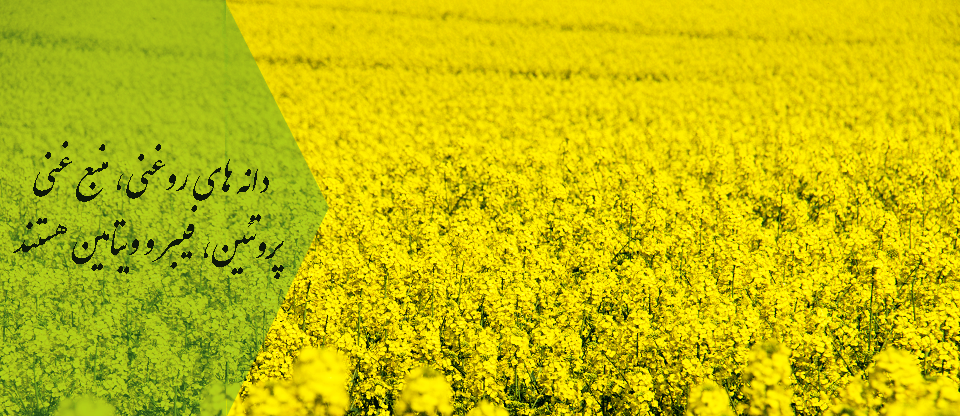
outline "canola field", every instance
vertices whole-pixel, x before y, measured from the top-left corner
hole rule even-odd
[[[331,208],[231,412],[235,414],[680,415],[958,414],[960,358],[960,3],[949,0],[758,1],[414,0],[230,0],[228,4]]]

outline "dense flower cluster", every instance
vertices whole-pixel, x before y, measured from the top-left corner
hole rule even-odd
[[[731,416],[734,414],[727,392],[720,386],[711,380],[707,379],[702,383],[692,388],[689,394],[689,398],[686,410],[686,416]]]
[[[405,386],[399,398],[394,404],[394,414],[402,416],[415,415],[426,415],[430,416],[449,415],[453,410],[450,400],[452,395],[449,385],[443,376],[430,367],[421,367],[408,374],[405,380]]]
[[[241,403],[237,411],[241,414],[249,414],[279,416],[344,416],[349,404],[346,388],[349,373],[345,359],[339,356],[335,350],[306,347],[300,353],[292,371],[293,377],[289,380],[272,380],[249,391],[247,399]]]
[[[754,346],[750,353],[749,363],[745,371],[743,394],[748,400],[740,406],[745,415],[755,416],[793,415],[792,402],[792,380],[789,352],[782,350],[779,344],[768,342]]]
[[[116,415],[116,409],[104,400],[93,396],[84,395],[76,397],[60,400],[54,416],[112,416]]]
[[[960,49],[960,8],[954,1],[851,1],[810,6],[784,1],[657,1],[640,8],[632,2],[541,1],[305,0],[293,2],[231,1],[229,5],[331,207],[239,396],[249,401],[260,384],[291,378],[291,360],[304,345],[332,346],[348,357],[348,415],[382,415],[404,407],[408,372],[425,364],[437,369],[450,386],[452,413],[463,416],[484,399],[518,415],[573,414],[872,414],[904,408],[947,412],[956,397],[960,358],[960,151]]]
[[[865,415],[869,414],[894,415],[960,415],[960,392],[956,381],[944,376],[939,376],[929,380],[925,379],[916,363],[916,358],[898,349],[888,348],[876,355],[867,380],[855,380],[838,399],[836,404],[826,413],[836,414]]]

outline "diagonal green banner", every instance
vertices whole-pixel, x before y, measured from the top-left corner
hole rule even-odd
[[[0,147],[5,162],[0,169],[0,252],[0,415],[69,414],[91,398],[123,415],[199,414],[203,392],[243,381],[326,211],[326,203],[225,3],[213,0],[167,0],[152,2],[109,0],[67,2],[13,0],[0,3]]]

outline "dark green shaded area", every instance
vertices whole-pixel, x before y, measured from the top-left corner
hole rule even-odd
[[[52,415],[60,402],[73,397],[98,397],[110,403],[119,414],[199,414],[204,389],[243,381],[327,209],[316,183],[224,2],[208,0],[133,2],[114,0],[66,2],[13,0],[0,3],[0,150],[6,163],[0,169],[0,297],[0,415]]]

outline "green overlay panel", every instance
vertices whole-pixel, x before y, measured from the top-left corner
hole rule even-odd
[[[164,0],[160,1],[88,0],[67,2],[10,0],[0,2],[0,173],[0,229],[0,415],[79,414],[77,409],[106,409],[122,415],[199,414],[205,392],[228,389],[244,379],[327,209],[323,197],[226,5],[214,0]]]

